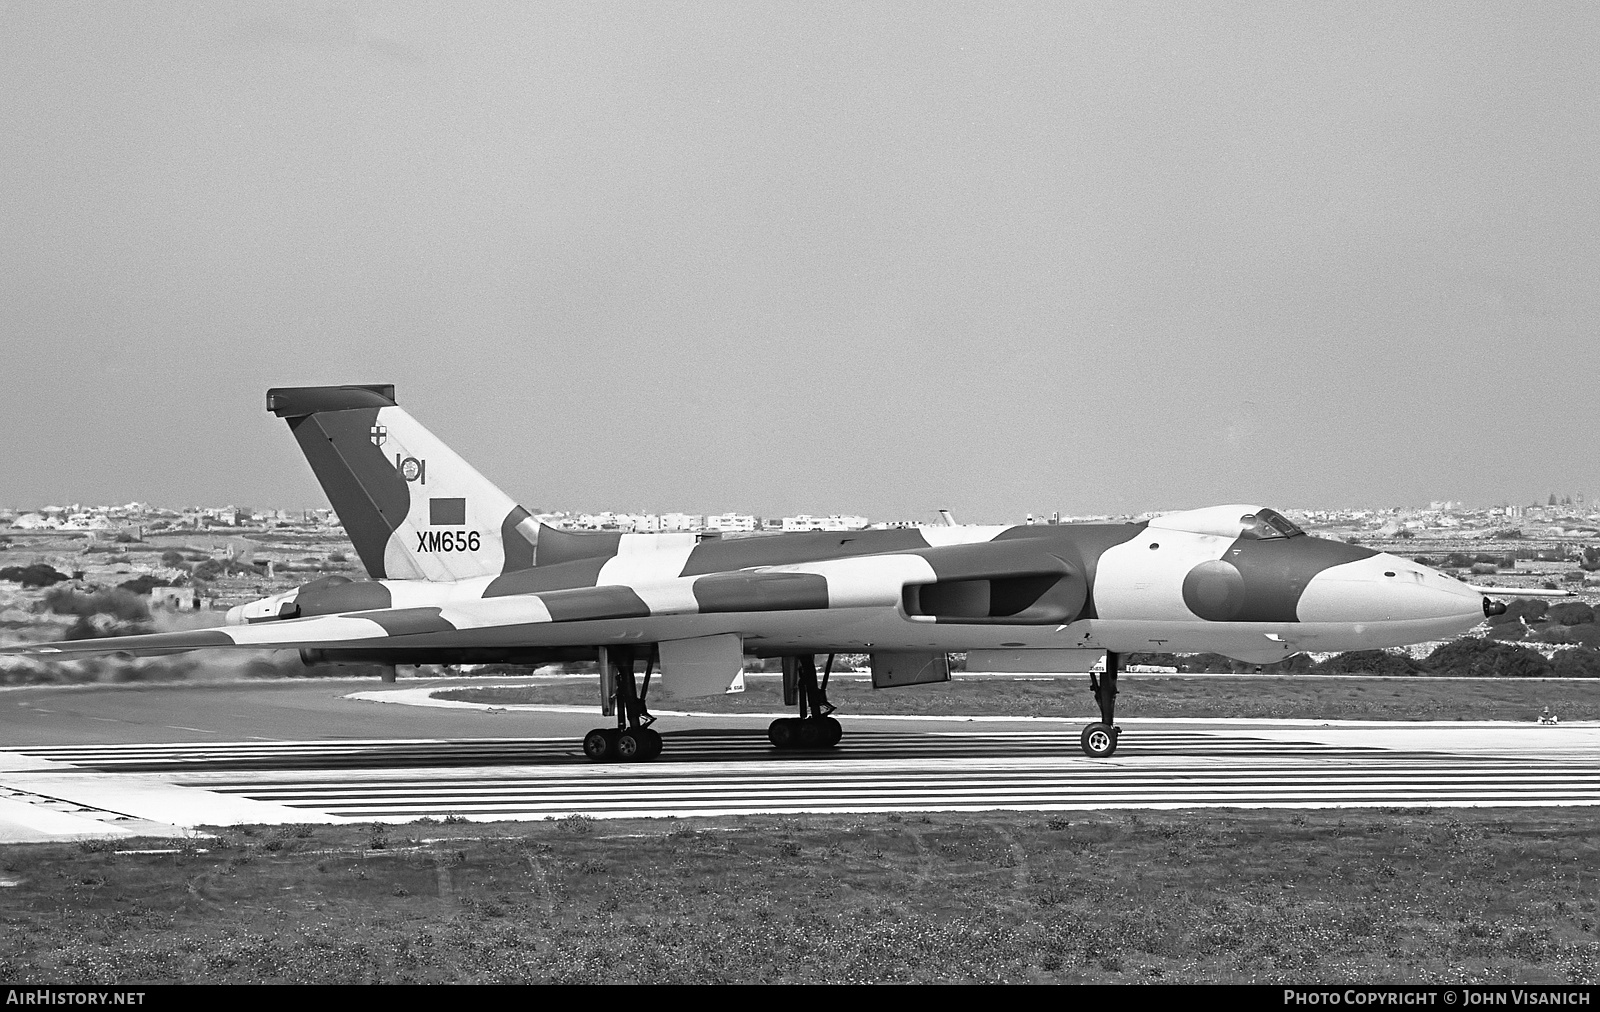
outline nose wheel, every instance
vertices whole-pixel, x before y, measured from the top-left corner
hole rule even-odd
[[[1115,698],[1117,694],[1117,678],[1119,658],[1117,653],[1108,650],[1106,654],[1106,669],[1102,677],[1090,671],[1090,686],[1100,711],[1101,722],[1090,725],[1083,730],[1080,739],[1081,748],[1086,755],[1092,758],[1108,758],[1116,752],[1120,730],[1114,723]]]
[[[1087,756],[1094,758],[1107,758],[1115,753],[1117,745],[1118,729],[1097,723],[1085,728],[1081,735],[1080,742],[1082,749]]]

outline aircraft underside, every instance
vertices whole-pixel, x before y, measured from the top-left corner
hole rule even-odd
[[[590,648],[733,635],[741,638],[745,653],[761,657],[806,653],[870,653],[874,651],[919,651],[960,652],[980,650],[1159,652],[1217,652],[1253,663],[1270,663],[1302,651],[1336,652],[1388,648],[1458,634],[1460,621],[1448,619],[1395,620],[1371,623],[1212,623],[1087,619],[1060,626],[1014,625],[967,626],[955,623],[913,621],[893,608],[861,609],[762,613],[757,623],[738,615],[686,616],[515,626],[420,634],[390,639],[385,646],[409,652],[446,651],[467,647],[503,649]],[[325,648],[356,647],[349,643],[328,643]]]
[[[421,634],[372,650],[308,651],[309,659],[411,664],[500,660],[530,664],[593,658],[599,661],[601,709],[617,726],[596,729],[584,738],[584,751],[595,760],[648,760],[661,751],[660,735],[650,728],[649,693],[695,696],[725,690],[737,675],[743,655],[782,658],[785,705],[795,707],[797,716],[775,720],[768,732],[774,746],[783,749],[832,747],[843,733],[826,693],[836,654],[870,654],[877,684],[910,685],[949,679],[947,654],[964,651],[971,660],[1000,663],[994,670],[1086,672],[1102,719],[1082,731],[1081,746],[1090,756],[1107,757],[1116,751],[1115,699],[1122,654],[1141,652],[1216,652],[1258,663],[1279,661],[1297,652],[1377,649],[1455,633],[1460,623],[1435,618],[1377,623],[1196,623],[1093,619],[1058,626],[1002,625],[979,627],[914,620],[895,608],[851,609],[844,620],[837,612],[767,612],[754,624],[747,616],[719,615],[505,627],[477,632]],[[671,665],[662,665],[662,646],[681,651]],[[991,670],[978,662],[968,670]],[[827,657],[819,671],[816,656]]]

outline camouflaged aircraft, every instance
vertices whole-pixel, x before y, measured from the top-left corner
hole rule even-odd
[[[1121,654],[1134,651],[1213,651],[1249,662],[1274,662],[1299,651],[1341,651],[1396,646],[1461,634],[1504,606],[1461,582],[1412,561],[1351,544],[1311,537],[1274,509],[1232,504],[1175,513],[1138,523],[984,526],[765,534],[570,532],[540,523],[398,406],[392,385],[272,388],[266,407],[286,420],[371,578],[330,577],[232,609],[225,627],[12,648],[12,652],[62,658],[89,653],[166,654],[206,648],[298,649],[306,663],[421,664],[599,662],[601,712],[616,722],[587,734],[582,747],[593,760],[654,758],[662,746],[647,704],[653,674],[668,696],[688,698],[725,692],[740,682],[745,655],[782,658],[784,700],[797,715],[773,721],[768,736],[779,749],[830,747],[842,734],[826,692],[835,654],[868,653],[875,687],[946,681],[949,652],[967,652],[969,670],[1087,672],[1101,719],[1082,730],[1081,747],[1092,758],[1113,755],[1120,732],[1113,719]]]

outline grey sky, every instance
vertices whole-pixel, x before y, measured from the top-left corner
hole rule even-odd
[[[0,505],[137,500],[307,506],[324,500],[282,423],[263,412],[268,385],[393,381],[403,405],[528,507],[832,512],[1010,521],[1029,510],[1122,511],[1251,500],[1286,505],[1511,500],[1600,490],[1595,444],[1600,262],[1600,9],[1591,4],[970,4],[8,4],[0,16],[0,330],[4,367]]]

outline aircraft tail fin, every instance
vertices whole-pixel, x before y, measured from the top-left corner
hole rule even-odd
[[[533,566],[539,524],[522,508],[397,405],[393,385],[272,388],[267,395],[267,409],[287,422],[372,579],[451,581],[496,575]]]

